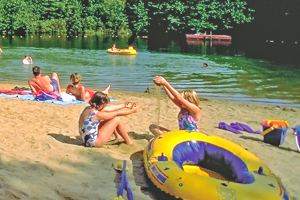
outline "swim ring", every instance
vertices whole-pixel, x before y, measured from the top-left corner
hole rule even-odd
[[[197,132],[190,132],[182,130],[168,132],[151,140],[148,144],[143,153],[143,158],[146,172],[151,181],[161,190],[178,198],[189,200],[256,200],[270,199],[277,200],[291,200],[283,186],[279,178],[275,176],[267,166],[256,156],[239,145],[217,136],[209,136],[205,134]]]

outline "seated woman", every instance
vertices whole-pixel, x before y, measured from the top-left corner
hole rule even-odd
[[[23,64],[33,64],[33,59],[29,56],[26,55],[23,59]]]
[[[89,89],[86,88],[82,85],[80,85],[80,80],[81,82],[82,76],[78,73],[74,73],[70,75],[70,79],[72,83],[72,85],[68,85],[66,91],[66,93],[74,95],[77,98],[75,99],[86,101],[84,102],[89,102],[89,101],[96,92],[96,91]],[[102,94],[104,94],[108,95],[110,89],[110,85],[108,85],[102,92]]]

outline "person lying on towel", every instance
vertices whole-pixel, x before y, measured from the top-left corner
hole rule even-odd
[[[82,85],[80,83],[82,78],[81,74],[77,73],[74,73],[70,75],[70,79],[72,83],[72,85],[68,85],[66,89],[66,93],[69,94],[71,94],[76,97],[77,100],[82,100],[86,102],[90,102],[89,101],[96,92],[95,90],[88,89]],[[102,94],[108,95],[110,89],[110,85],[108,85],[102,92]]]
[[[42,92],[52,92],[59,95],[61,92],[61,90],[59,78],[58,74],[56,72],[52,72],[52,76],[51,79],[49,75],[42,75],[40,68],[41,67],[36,66],[32,68],[32,69],[34,77],[29,79],[28,82],[30,88],[32,92],[32,94],[37,95],[41,93]]]

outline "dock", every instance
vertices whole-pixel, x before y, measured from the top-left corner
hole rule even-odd
[[[199,34],[186,34],[187,41],[188,40],[209,40],[222,42],[223,41],[228,41],[228,42],[232,40],[232,37],[227,35],[215,35]]]

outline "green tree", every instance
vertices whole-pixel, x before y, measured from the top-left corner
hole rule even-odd
[[[134,14],[135,19],[131,21],[138,25],[134,25],[136,33],[137,32],[141,31],[142,27],[146,26],[148,30],[152,29],[159,32],[161,34],[174,32],[178,33],[199,32],[205,30],[222,30],[231,28],[235,24],[249,22],[253,19],[250,14],[254,11],[247,7],[247,2],[242,0],[188,0],[151,0],[147,1],[143,0],[132,0],[128,1],[128,5]]]
[[[105,28],[109,31],[109,34],[116,35],[117,35],[118,30],[128,28],[128,19],[126,13],[125,15],[125,10],[126,2],[123,0],[113,0],[115,1],[107,0],[103,0],[103,2],[101,6],[102,10],[102,14],[101,18],[103,23],[105,24]]]
[[[31,9],[26,3],[24,0],[0,0],[0,30],[5,33],[9,34],[13,34],[17,31],[21,31],[23,32],[29,29],[30,27],[31,22],[33,21],[35,17]]]
[[[76,0],[67,0],[64,6],[63,12],[66,23],[67,28],[67,32],[73,34],[77,34],[77,33],[82,31],[82,27],[81,14],[82,13],[81,6],[82,6],[80,2]]]

